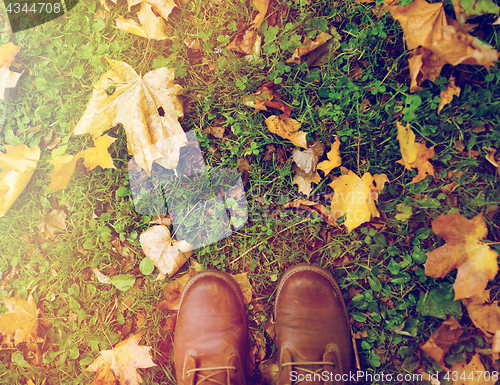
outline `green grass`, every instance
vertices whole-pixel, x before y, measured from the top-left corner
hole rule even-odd
[[[428,371],[441,371],[430,357],[417,349],[441,323],[441,319],[421,313],[424,295],[440,290],[446,304],[452,301],[455,272],[440,280],[424,276],[425,254],[444,243],[430,230],[432,219],[455,208],[469,218],[500,202],[497,172],[485,159],[486,147],[500,148],[498,103],[500,70],[469,66],[445,67],[437,81],[424,83],[423,90],[410,94],[407,56],[400,27],[388,14],[376,19],[368,5],[345,0],[334,5],[326,1],[272,3],[269,15],[276,13],[276,27],[264,22],[259,31],[263,38],[260,60],[250,62],[223,48],[252,18],[252,6],[244,2],[180,2],[170,17],[172,41],[152,42],[113,29],[113,17],[133,15],[124,2],[119,2],[106,21],[92,17],[99,3],[85,0],[64,17],[12,37],[3,37],[1,43],[12,41],[21,47],[18,57],[26,71],[1,107],[0,147],[24,142],[32,148],[53,128],[63,142],[52,151],[44,147],[39,165],[28,187],[0,221],[0,271],[4,279],[13,269],[17,274],[0,286],[0,297],[34,295],[45,321],[40,327],[38,351],[23,345],[0,350],[0,384],[89,384],[95,375],[82,370],[102,351],[138,331],[137,322],[144,315],[147,325],[143,343],[153,347],[152,355],[157,367],[141,371],[145,384],[175,384],[170,354],[170,336],[166,328],[169,313],[154,307],[162,300],[164,282],[155,281],[158,270],[149,275],[142,274],[138,264],[145,258],[138,240],[151,218],[134,211],[127,172],[126,138],[122,128],[113,128],[109,134],[118,138],[111,148],[116,170],[76,171],[66,191],[49,191],[50,159],[57,154],[75,153],[91,145],[88,137],[72,137],[72,131],[92,93],[93,85],[106,70],[105,57],[126,61],[143,74],[164,66],[175,68],[177,80],[184,88],[185,118],[180,122],[185,130],[196,130],[207,165],[236,168],[239,158],[246,157],[252,166],[246,187],[250,216],[247,225],[230,237],[196,251],[195,259],[205,267],[236,273],[247,272],[255,294],[249,313],[251,330],[262,330],[273,309],[274,293],[280,277],[288,267],[300,262],[318,263],[334,272],[342,288],[355,331],[369,334],[356,340],[363,369],[374,372],[399,373],[413,372],[419,365]],[[292,183],[292,144],[268,131],[263,119],[276,111],[256,113],[240,101],[267,81],[276,82],[283,101],[293,108],[292,117],[301,123],[309,138],[329,145],[339,135],[343,166],[357,173],[386,173],[390,181],[377,202],[381,216],[351,232],[334,228],[313,215],[281,209],[282,204],[301,197]],[[436,177],[411,185],[414,171],[403,172],[395,121],[409,122],[417,136],[435,148]],[[322,67],[285,63],[304,34],[313,37],[324,30],[335,36]],[[470,358],[475,351],[490,347],[465,314],[459,323],[469,328],[445,357],[448,364]],[[62,207],[67,214],[67,228],[54,243],[43,238],[36,226],[55,207]],[[131,274],[141,285],[125,292],[95,280],[93,267],[110,276]],[[462,89],[461,95],[437,114],[440,93],[453,73]],[[490,242],[500,242],[498,214],[486,216]],[[485,41],[498,48],[498,26],[486,30]],[[227,128],[221,140],[203,130],[213,125]],[[395,219],[402,203],[413,211],[410,220]],[[331,193],[326,179],[309,199],[321,200],[320,194]],[[498,370],[498,363],[482,354],[487,370]],[[276,154],[267,154],[271,144],[289,160],[282,164]],[[186,47],[185,39],[198,39],[201,50]],[[494,299],[498,292],[497,278],[489,284]],[[451,182],[457,182],[452,194],[440,189]],[[463,153],[456,148],[459,139],[466,146]],[[479,151],[478,157],[468,156],[468,151]],[[484,124],[484,132],[472,128]],[[0,313],[8,311],[1,303]],[[330,174],[341,175],[337,168]]]

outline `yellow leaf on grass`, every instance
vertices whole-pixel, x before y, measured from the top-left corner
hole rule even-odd
[[[470,318],[476,327],[480,329],[487,337],[493,336],[500,328],[500,314],[499,301],[490,302],[490,288],[470,298],[464,298],[462,301],[466,307]]]
[[[8,210],[22,192],[29,182],[37,165],[40,155],[40,149],[37,145],[31,149],[24,144],[21,143],[16,146],[7,145],[5,154],[0,152],[0,183],[0,217],[4,216]]]
[[[268,128],[271,132],[278,135],[283,138],[291,141],[294,145],[308,149],[306,137],[308,133],[299,131],[301,127],[300,123],[284,114],[282,114],[279,116],[273,115],[265,119],[265,121]]]
[[[192,247],[187,241],[178,241],[171,238],[170,232],[166,226],[161,225],[157,225],[151,227],[142,233],[140,237],[140,242],[145,254],[160,271],[164,275],[173,276],[179,269],[189,258],[192,254]]]
[[[239,286],[243,295],[243,298],[246,305],[247,305],[251,302],[252,298],[252,288],[248,279],[247,274],[248,273],[242,273],[233,275],[232,276]]]
[[[398,130],[398,138],[402,155],[402,159],[396,162],[405,166],[406,169],[411,170],[411,168],[418,168],[418,174],[413,179],[411,183],[416,183],[423,180],[428,175],[434,176],[434,169],[432,165],[428,160],[434,156],[434,147],[428,148],[424,144],[415,142],[415,135],[411,129],[409,123],[408,123],[406,127],[402,126],[399,122],[396,122]]]
[[[176,8],[176,4],[174,0],[147,0],[147,3],[153,6],[153,10],[159,14],[166,20],[175,6]],[[130,10],[132,6],[139,4],[144,2],[144,0],[128,0],[128,9]]]
[[[116,21],[116,28],[120,30],[151,39],[160,40],[169,39],[169,36],[166,35],[167,27],[162,17],[155,15],[152,10],[152,6],[145,2],[141,2],[141,8],[137,15],[142,25],[140,25],[132,19],[126,19],[119,15]]]
[[[253,3],[258,12],[259,12],[252,22],[254,28],[257,29],[260,27],[265,18],[269,4],[269,0],[252,0]]]
[[[373,176],[369,173],[365,173],[361,179],[353,172],[349,170],[347,174],[337,178],[329,185],[334,189],[335,193],[332,198],[330,214],[335,222],[344,215],[346,216],[344,224],[347,228],[349,232],[366,222],[370,221],[372,217],[378,217],[379,213],[374,202],[378,199],[378,187],[374,186],[374,178],[380,179],[378,175]]]
[[[111,157],[108,152],[109,146],[117,140],[107,135],[106,135],[94,138],[95,147],[89,148],[85,150],[81,153],[81,157],[83,157],[85,166],[89,171],[94,169],[95,167],[100,166],[103,168],[115,168],[113,161]]]
[[[337,136],[333,145],[332,144],[330,152],[327,153],[328,161],[321,162],[317,165],[317,169],[321,170],[325,173],[325,177],[333,168],[338,167],[342,164],[339,147],[340,147],[340,141]]]
[[[50,189],[55,190],[65,189],[67,186],[76,167],[76,163],[81,156],[81,153],[74,155],[66,154],[55,158],[49,161],[54,167],[54,168],[50,175],[51,182]]]
[[[187,272],[181,277],[169,282],[164,286],[163,290],[164,296],[164,300],[156,306],[164,310],[178,310],[183,290],[186,284],[190,278],[202,270],[202,266],[194,260],[191,260],[191,265]]]
[[[453,364],[451,369],[452,373],[458,373],[458,376],[450,376],[453,380],[453,385],[477,385],[478,383],[485,384],[493,384],[497,383],[493,375],[486,371],[484,365],[481,363],[479,354],[476,353],[468,364],[464,361]],[[481,374],[481,377],[478,376]]]
[[[461,91],[460,87],[456,86],[455,81],[455,77],[451,76],[445,90],[442,90],[440,94],[440,101],[438,109],[438,114],[440,113],[444,106],[445,106],[450,103],[453,99],[453,95],[459,96]]]
[[[137,371],[138,368],[149,368],[157,365],[151,359],[149,352],[152,347],[142,346],[138,345],[142,337],[142,333],[134,335],[119,343],[111,350],[105,350],[100,352],[100,356],[84,370],[90,372],[98,372],[91,385],[115,385],[117,381],[121,385],[138,385],[143,382]]]
[[[127,136],[128,150],[140,167],[150,174],[153,162],[156,162],[165,168],[172,169],[176,167],[179,160],[180,148],[187,144],[187,138],[177,119],[183,115],[182,105],[177,95],[182,91],[182,87],[174,83],[174,70],[169,68],[161,68],[153,70],[143,76],[136,73],[134,69],[124,62],[107,59],[111,67],[96,84],[92,96],[83,115],[74,129],[75,134],[82,134],[89,133],[95,138],[102,135],[107,129],[119,123],[123,124]]]
[[[39,310],[31,294],[26,302],[18,296],[3,299],[9,312],[0,316],[0,332],[3,336],[2,342],[11,345],[11,340],[14,340],[14,344],[16,345],[23,342],[36,342],[37,338],[38,318]]]
[[[322,178],[320,176],[316,171],[312,177],[306,177],[299,175],[295,175],[292,181],[292,184],[297,184],[298,186],[298,191],[308,196],[312,191],[311,183],[319,184],[320,183]]]
[[[0,68],[8,68],[13,61],[15,60],[15,56],[19,51],[19,47],[14,45],[14,44],[10,42],[1,46],[0,47]]]
[[[455,318],[448,316],[448,319],[441,324],[432,334],[426,342],[419,347],[434,359],[440,366],[444,367],[444,357],[450,348],[452,344],[458,342],[459,338],[463,333],[464,329]]]
[[[488,231],[484,217],[480,214],[470,220],[457,212],[450,215],[444,214],[432,221],[432,228],[435,233],[446,241],[446,244],[427,254],[427,260],[425,264],[425,274],[434,278],[442,278],[455,269],[459,270],[453,286],[455,293],[455,300],[463,298],[470,298],[484,291],[489,281],[494,279],[498,270],[497,259],[498,255],[486,244],[480,241],[488,235]]]
[[[287,63],[294,62],[300,65],[301,57],[314,50],[324,44],[333,37],[326,32],[322,32],[313,40],[307,37],[304,38],[304,40],[298,48],[297,47],[291,58],[286,61]]]

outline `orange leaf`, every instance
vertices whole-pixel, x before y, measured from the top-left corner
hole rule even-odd
[[[15,56],[19,51],[19,47],[10,42],[1,46],[0,47],[0,68],[8,68],[13,61],[15,60]]]
[[[26,302],[18,296],[3,299],[9,312],[0,316],[0,331],[3,335],[3,339],[2,342],[11,345],[11,340],[13,339],[16,345],[23,342],[36,342],[37,338],[38,318],[39,310],[31,294]]]
[[[466,298],[462,300],[466,307],[470,318],[476,327],[480,329],[486,336],[491,336],[500,330],[500,309],[498,306],[499,300],[489,304],[490,298],[490,290],[486,290],[470,298]]]
[[[432,225],[433,231],[447,242],[446,244],[431,252],[427,253],[427,261],[425,265],[425,275],[437,278],[442,278],[456,268],[458,272],[453,288],[455,292],[455,300],[463,298],[469,298],[484,291],[489,280],[493,280],[498,270],[497,258],[498,254],[480,240],[486,237],[488,230],[482,214],[479,214],[470,221],[458,212],[451,215],[444,214],[433,220]]]
[[[455,318],[448,316],[448,319],[441,324],[432,334],[428,341],[419,347],[428,354],[442,367],[444,367],[443,358],[448,351],[452,344],[458,342],[459,337],[462,335],[464,329]]]
[[[325,173],[325,177],[333,168],[338,167],[342,164],[339,147],[340,147],[340,141],[338,137],[336,137],[334,144],[332,144],[330,152],[327,153],[328,161],[321,162],[317,165],[317,169],[321,170]]]
[[[159,304],[157,306],[165,310],[178,310],[183,290],[187,282],[192,276],[201,271],[201,265],[194,261],[191,261],[191,266],[188,270],[183,276],[176,279],[166,284],[163,289],[164,297],[165,299]]]
[[[476,353],[468,364],[464,361],[456,363],[452,365],[452,373],[458,373],[458,378],[455,380],[453,380],[453,385],[477,385],[478,383],[485,384],[495,384],[496,382],[491,375],[484,375],[487,373],[489,374],[485,369],[484,365],[481,363],[479,354]]]
[[[136,369],[139,368],[149,368],[157,365],[151,359],[148,351],[152,348],[138,345],[142,337],[142,333],[134,335],[119,343],[111,350],[105,350],[100,352],[100,356],[84,370],[91,372],[98,372],[91,385],[115,385],[117,381],[122,385],[139,385],[142,380]]]
[[[445,90],[442,90],[440,94],[440,101],[438,109],[438,114],[439,114],[444,106],[448,104],[453,100],[453,96],[455,95],[458,97],[460,94],[461,88],[455,85],[455,77],[451,76]]]
[[[50,175],[51,182],[50,189],[54,190],[65,189],[67,186],[72,176],[76,166],[76,162],[81,158],[81,153],[77,153],[79,154],[73,155],[67,154],[57,157],[52,160],[49,160],[49,163],[53,164],[54,168]]]
[[[244,301],[247,306],[251,301],[252,297],[252,288],[248,279],[247,274],[248,273],[239,273],[241,274],[232,275],[232,276],[239,286],[243,295]]]

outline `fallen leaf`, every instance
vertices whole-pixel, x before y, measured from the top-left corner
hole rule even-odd
[[[60,209],[53,209],[37,227],[43,235],[45,239],[52,240],[56,240],[57,238],[55,231],[58,230],[66,230],[66,219],[67,215],[65,211]]]
[[[282,208],[292,208],[303,209],[315,212],[326,222],[333,226],[338,227],[338,226],[334,218],[328,211],[325,205],[315,202],[303,199],[299,199],[294,201],[283,204]]]
[[[291,58],[286,61],[288,63],[293,62],[299,65],[301,61],[301,57],[314,50],[324,44],[333,37],[326,32],[322,32],[313,40],[307,37],[306,36],[300,46],[296,49]]]
[[[399,21],[403,30],[408,49],[415,49],[410,58],[410,74],[412,81],[411,92],[417,89],[420,84],[426,79],[435,80],[443,65],[447,63],[454,66],[461,64],[471,64],[482,65],[489,69],[498,59],[500,53],[488,46],[469,34],[462,25],[445,15],[443,3],[430,4],[424,0],[416,0],[406,6],[386,6],[393,18]]]
[[[330,185],[335,192],[332,198],[330,214],[335,222],[343,216],[346,216],[344,224],[347,228],[349,232],[363,223],[370,221],[371,217],[378,217],[379,213],[374,202],[378,199],[378,189],[374,185],[374,177],[370,173],[366,173],[360,178],[353,172],[349,170],[347,174],[336,178]]]
[[[425,264],[425,275],[437,278],[442,278],[455,269],[459,270],[453,287],[455,292],[455,300],[463,298],[470,298],[484,291],[489,280],[493,280],[498,270],[497,258],[498,254],[481,241],[487,236],[488,230],[482,214],[478,214],[471,221],[457,212],[450,215],[444,214],[432,221],[432,228],[435,233],[446,241],[446,244],[431,252],[427,253],[427,260]]]
[[[167,27],[162,17],[155,15],[152,10],[152,6],[145,2],[141,2],[141,8],[137,15],[142,25],[140,25],[132,19],[126,19],[120,16],[115,20],[117,29],[150,39],[161,40],[169,39],[169,36],[166,35]]]
[[[19,52],[19,47],[14,45],[12,42],[10,42],[0,46],[0,68],[8,68],[10,65],[15,59],[16,54]]]
[[[99,269],[95,268],[92,269],[92,270],[97,279],[100,283],[107,284],[111,284],[111,278],[102,273]]]
[[[100,352],[100,356],[85,369],[85,371],[92,372],[98,372],[91,385],[115,385],[117,381],[121,385],[139,385],[143,381],[137,371],[138,368],[149,368],[157,365],[151,359],[149,352],[152,347],[142,346],[138,345],[142,337],[142,333],[130,337],[114,346],[112,350],[104,350]]]
[[[307,134],[306,132],[299,131],[302,125],[297,121],[283,114],[279,116],[273,115],[265,119],[265,121],[268,128],[271,132],[278,135],[283,138],[291,141],[295,145],[307,149],[308,146],[306,138]]]
[[[304,177],[300,175],[295,175],[292,181],[292,184],[297,184],[298,186],[298,191],[308,196],[312,191],[311,183],[319,184],[320,183],[322,178],[320,176],[316,171],[312,177]]]
[[[235,37],[229,44],[225,49],[248,55],[253,55],[256,43],[260,37],[255,29],[247,29],[246,31],[238,33]]]
[[[336,137],[334,144],[332,144],[330,152],[327,153],[328,161],[321,162],[317,165],[317,169],[324,171],[325,176],[329,174],[332,169],[338,167],[342,164],[339,147],[340,147],[340,141],[338,137]]]
[[[497,152],[497,150],[493,148],[487,148],[487,149],[489,152],[485,157],[487,161],[493,165],[497,170],[497,174],[500,178],[500,165],[498,161],[496,160],[495,156]]]
[[[453,5],[457,19],[461,24],[463,24],[470,19],[483,15],[488,14],[500,14],[500,7],[491,0],[484,0],[480,1],[474,0],[452,0]]]
[[[169,215],[165,215],[161,214],[160,215],[156,215],[150,222],[149,220],[149,224],[154,224],[167,226],[167,227],[171,225],[172,224],[172,220],[170,216]]]
[[[2,342],[12,347],[11,341],[14,340],[14,345],[24,342],[37,342],[38,318],[39,310],[31,294],[26,302],[18,296],[3,299],[9,312],[0,316],[0,331],[3,335]]]
[[[435,360],[440,366],[444,368],[444,357],[453,343],[458,342],[459,338],[463,333],[464,329],[455,318],[448,316],[448,319],[441,324],[432,334],[430,337],[420,348]]]
[[[204,127],[203,131],[214,136],[215,137],[220,139],[224,137],[225,127],[215,126]]]
[[[413,214],[412,206],[410,206],[404,203],[401,203],[396,205],[397,212],[395,216],[395,219],[401,221],[406,222]]]
[[[295,148],[293,151],[292,155],[294,162],[293,169],[296,173],[298,175],[309,178],[313,177],[316,172],[319,158],[321,157],[324,151],[324,147],[321,142],[317,141],[305,151]]]
[[[157,307],[166,310],[178,310],[183,290],[188,280],[194,275],[201,271],[201,265],[192,260],[191,265],[187,272],[181,277],[169,282],[163,287],[164,299],[162,302],[157,305]]]
[[[499,357],[500,349],[500,330],[496,330],[494,335],[491,349],[494,361],[495,359],[496,361]]]
[[[463,304],[465,305],[470,318],[476,327],[480,329],[487,337],[493,336],[500,328],[500,314],[499,301],[490,302],[490,288],[470,298],[466,298],[462,299]]]
[[[260,87],[256,92],[246,96],[242,99],[242,103],[247,106],[253,108],[257,111],[261,110],[268,111],[267,107],[275,108],[281,110],[288,118],[293,109],[279,99],[279,95],[276,94],[275,91],[278,86],[273,83],[275,82],[267,82]]]
[[[151,227],[142,233],[140,237],[140,242],[145,254],[160,271],[163,275],[167,275],[171,276],[175,274],[183,264],[187,261],[192,254],[192,246],[185,241],[179,241],[171,239],[170,232],[166,226],[161,225],[157,225]]]
[[[81,158],[81,153],[75,155],[65,154],[48,161],[54,166],[54,168],[50,175],[51,183],[49,188],[53,190],[58,190],[66,188],[74,172],[76,165],[77,161]]]
[[[440,101],[438,109],[438,115],[444,107],[452,101],[454,95],[459,96],[461,91],[460,87],[456,86],[455,83],[455,77],[451,76],[445,90],[442,90],[440,94]]]
[[[258,14],[254,19],[252,22],[252,26],[253,28],[258,29],[261,25],[265,18],[269,4],[270,0],[252,0],[252,2],[259,13]]]
[[[79,135],[89,133],[95,138],[101,136],[107,129],[120,123],[125,127],[129,154],[133,156],[137,164],[150,175],[153,161],[168,169],[172,169],[176,167],[179,160],[180,148],[187,144],[187,138],[177,119],[183,115],[182,105],[177,96],[182,90],[181,86],[174,83],[174,70],[170,68],[161,68],[153,70],[143,76],[136,73],[133,68],[123,62],[107,59],[111,67],[96,84],[91,98],[83,115],[74,129],[74,133]]]
[[[8,210],[26,187],[30,180],[36,168],[40,155],[40,148],[36,146],[30,149],[25,144],[21,143],[16,146],[5,145],[6,153],[0,153],[0,217],[4,216]]]
[[[247,274],[248,273],[239,273],[241,274],[231,275],[238,284],[241,290],[245,304],[247,305],[251,302],[252,298],[252,288],[248,279]]]
[[[94,138],[95,147],[88,148],[81,153],[81,156],[84,160],[84,165],[89,171],[94,169],[95,167],[100,166],[104,169],[105,168],[115,168],[113,161],[111,157],[108,152],[109,146],[116,141],[116,138],[113,138],[107,135],[102,135],[102,136]]]
[[[166,20],[172,11],[176,6],[175,0],[147,0],[147,3],[153,6],[153,10],[157,13],[161,15]],[[132,6],[139,4],[144,2],[144,0],[128,0],[128,9],[130,10]],[[116,3],[116,0],[112,0],[112,1]]]
[[[245,172],[252,171],[253,169],[253,167],[249,162],[247,158],[239,158],[238,160],[238,164],[237,171],[242,173]]]
[[[415,143],[415,135],[411,129],[409,123],[408,123],[406,127],[402,126],[399,122],[396,122],[398,133],[397,137],[399,141],[402,155],[402,159],[396,162],[405,166],[406,169],[410,170],[413,168],[418,168],[418,174],[412,180],[412,184],[422,181],[428,175],[434,176],[434,169],[432,165],[428,160],[434,156],[434,147],[428,148],[422,143]]]
[[[485,366],[481,363],[479,354],[476,353],[468,364],[464,361],[456,363],[452,365],[452,373],[459,373],[457,380],[453,380],[453,385],[477,385],[478,383],[485,384],[495,384],[497,380],[494,380],[492,375],[484,375],[489,372],[485,371]],[[481,378],[478,374],[482,374]]]

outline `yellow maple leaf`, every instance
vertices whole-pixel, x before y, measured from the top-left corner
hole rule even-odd
[[[344,224],[347,228],[349,232],[363,223],[370,221],[371,217],[378,217],[379,213],[376,207],[375,202],[378,197],[379,186],[374,186],[374,177],[380,180],[378,174],[374,176],[367,172],[360,178],[353,172],[349,170],[347,174],[341,176],[335,179],[330,185],[334,189],[335,193],[332,198],[330,212],[334,222],[345,215],[346,217]]]
[[[444,106],[445,106],[450,103],[453,99],[453,95],[459,96],[461,91],[460,87],[456,86],[455,81],[455,77],[451,76],[445,90],[440,91],[440,101],[438,109],[438,114],[440,113]]]
[[[172,11],[176,6],[175,0],[149,0],[146,2],[153,6],[153,10],[159,14],[166,20]],[[144,0],[128,0],[128,9],[130,10],[132,6],[139,4],[144,2]]]
[[[54,167],[54,168],[50,175],[51,182],[50,189],[54,190],[65,189],[67,186],[76,167],[76,163],[81,156],[81,153],[77,153],[79,154],[73,155],[67,154],[59,156],[49,161]]]
[[[0,316],[0,331],[4,337],[2,342],[10,345],[13,338],[15,345],[24,342],[37,342],[38,316],[39,310],[31,294],[26,302],[18,296],[3,299],[9,312]]]
[[[499,301],[490,302],[490,289],[484,291],[471,297],[462,299],[462,303],[466,306],[469,317],[476,327],[480,329],[487,337],[493,336],[500,328],[500,314]]]
[[[399,122],[396,122],[398,130],[398,138],[402,155],[402,159],[396,162],[405,166],[406,169],[410,170],[413,168],[418,168],[418,174],[413,179],[411,183],[414,184],[424,179],[428,175],[434,176],[434,169],[432,165],[428,160],[434,156],[434,147],[428,148],[424,144],[415,142],[415,135],[411,129],[409,123],[408,123],[406,127],[402,126]]]
[[[81,153],[81,157],[83,157],[85,166],[89,171],[94,169],[95,167],[100,166],[103,168],[115,168],[113,161],[108,151],[109,146],[117,140],[107,135],[106,135],[94,138],[95,147],[88,148]]]
[[[180,150],[187,142],[186,136],[177,119],[183,115],[182,105],[177,95],[182,91],[182,87],[174,83],[174,70],[169,68],[159,68],[152,71],[143,76],[136,73],[133,68],[123,62],[107,59],[111,67],[96,84],[92,96],[83,115],[75,127],[74,132],[79,135],[89,133],[95,138],[102,135],[107,129],[119,123],[123,124],[127,136],[128,150],[140,167],[150,174],[153,162],[156,162],[165,168],[172,169],[176,167],[179,160]]]
[[[248,279],[247,273],[242,273],[238,274],[232,275],[233,279],[237,282],[241,290],[245,304],[247,305],[251,302],[252,296],[252,287]]]
[[[321,170],[325,173],[325,177],[333,168],[338,167],[342,164],[339,147],[340,147],[340,141],[338,137],[336,137],[334,144],[332,144],[330,152],[327,153],[328,161],[321,162],[317,165],[317,169]]]
[[[138,385],[143,381],[137,371],[137,368],[149,368],[157,365],[151,359],[149,352],[152,347],[142,346],[138,345],[142,337],[142,333],[132,336],[114,346],[112,350],[105,350],[100,352],[100,356],[84,370],[91,372],[98,372],[91,385],[115,385],[117,381],[121,385]]]
[[[278,135],[283,138],[291,141],[294,145],[308,149],[306,137],[308,133],[300,131],[301,124],[297,121],[289,117],[285,114],[281,114],[280,116],[273,115],[265,119],[265,121],[268,128],[271,132]]]
[[[1,46],[0,47],[0,68],[8,68],[13,61],[15,60],[15,56],[19,51],[19,47],[14,45],[14,44],[10,42]]]
[[[496,384],[497,382],[492,375],[483,375],[479,378],[479,374],[484,374],[489,373],[485,368],[480,359],[480,355],[476,353],[467,365],[467,361],[458,362],[452,365],[452,373],[459,373],[459,378],[453,381],[453,385],[474,385],[480,382],[482,384]]]
[[[0,184],[0,217],[4,216],[7,211],[12,205],[30,181],[40,156],[40,149],[37,145],[31,149],[24,144],[21,143],[16,146],[6,145],[6,153],[0,153]]]
[[[128,32],[139,36],[157,40],[164,40],[170,37],[166,35],[167,27],[162,17],[155,15],[152,10],[152,6],[145,2],[141,2],[141,8],[137,15],[142,25],[140,25],[132,19],[126,19],[119,15],[116,21],[116,28],[125,32]]]
[[[437,278],[442,278],[455,269],[459,270],[453,286],[455,293],[455,300],[463,298],[469,298],[481,293],[485,290],[488,281],[494,279],[498,269],[497,259],[498,254],[481,241],[487,236],[488,229],[481,213],[469,220],[457,212],[450,215],[444,214],[432,221],[432,228],[435,233],[446,241],[446,244],[427,254],[427,260],[425,264],[425,275]]]
[[[265,18],[269,4],[270,0],[252,0],[253,3],[258,12],[259,12],[252,22],[253,26],[252,27],[256,29],[258,29],[261,25]]]

